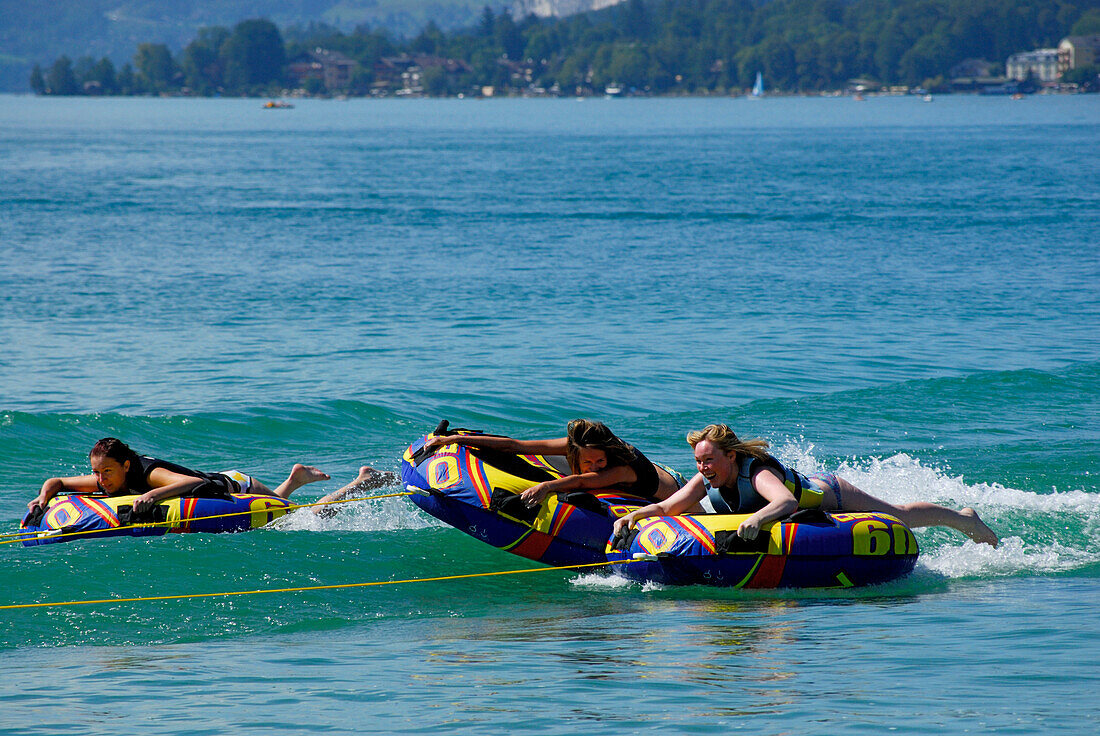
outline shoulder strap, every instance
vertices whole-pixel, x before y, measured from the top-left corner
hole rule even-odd
[[[752,485],[752,479],[757,467],[762,461],[750,455],[746,455],[740,460],[737,482],[737,488],[739,499],[739,508],[747,510],[759,504],[753,503],[761,498]]]
[[[780,476],[782,481],[798,502],[801,498],[803,489],[802,476],[791,468],[769,455],[767,460],[752,458],[752,462],[743,465],[743,470],[747,472],[744,479],[751,490],[751,478],[759,469],[755,464],[760,464],[776,471]],[[744,480],[739,476],[739,484]]]
[[[704,483],[707,495],[716,513],[725,514],[730,514],[734,513],[719,489],[714,487],[704,479]]]

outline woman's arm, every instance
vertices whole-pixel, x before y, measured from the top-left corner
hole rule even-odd
[[[163,500],[181,495],[204,482],[205,479],[179,474],[162,467],[156,467],[149,473],[148,480],[151,490],[135,499],[133,506],[134,511],[141,512]]]
[[[431,450],[447,445],[452,444],[485,449],[498,450],[518,454],[551,455],[565,455],[567,448],[567,437],[544,440],[518,440],[508,437],[476,435],[447,435],[433,437],[425,442],[425,447]]]
[[[548,495],[552,493],[565,493],[577,490],[585,490],[602,489],[623,483],[637,483],[637,475],[634,470],[626,466],[616,466],[593,472],[569,475],[559,479],[539,483],[529,488],[520,495],[529,508],[538,505]]]
[[[755,539],[759,533],[760,526],[769,522],[788,516],[798,508],[798,504],[793,495],[774,471],[768,468],[763,468],[752,479],[753,487],[768,503],[740,524],[737,532],[740,537],[747,540]]]
[[[616,520],[614,524],[614,532],[618,535],[623,528],[630,530],[639,519],[655,516],[676,516],[690,510],[706,496],[706,491],[702,475],[697,473],[687,484],[666,499],[634,511]]]
[[[44,482],[38,496],[31,500],[28,504],[28,509],[32,509],[38,506],[45,508],[53,498],[65,492],[91,493],[98,490],[98,485],[94,475],[87,475],[61,478],[50,478]]]

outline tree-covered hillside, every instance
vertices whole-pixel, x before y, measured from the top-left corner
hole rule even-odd
[[[43,3],[30,0],[0,0],[0,90],[24,90],[32,64],[48,64],[60,56],[108,58],[117,66],[131,59],[140,43],[160,43],[178,52],[205,26],[232,26],[244,19],[264,17],[283,27],[321,23],[347,31],[361,25],[385,29],[398,37],[416,35],[430,20],[447,29],[472,25],[487,0],[52,0]],[[496,8],[505,6],[504,0],[494,0],[488,4]]]
[[[486,7],[474,27],[446,33],[432,22],[414,38],[401,42],[386,32],[364,28],[349,33],[321,25],[282,34],[271,21],[249,21],[233,27],[207,27],[176,56],[163,44],[142,44],[131,65],[116,71],[107,59],[65,57],[34,76],[35,89],[56,94],[80,93],[85,87],[96,93],[277,94],[282,87],[303,87],[312,93],[371,94],[393,92],[439,95],[465,93],[487,87],[504,92],[558,90],[565,94],[601,92],[610,85],[651,94],[722,93],[747,88],[759,71],[772,89],[804,92],[843,88],[853,77],[868,77],[884,84],[938,87],[953,67],[970,58],[986,59],[1003,72],[1005,59],[1013,53],[1056,45],[1066,35],[1100,33],[1100,0],[629,0],[621,6],[558,20],[529,17],[519,21]],[[303,78],[300,64],[319,48],[341,53],[357,64],[339,84],[320,74]]]

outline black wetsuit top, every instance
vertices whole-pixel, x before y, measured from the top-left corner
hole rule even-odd
[[[126,488],[118,493],[107,495],[140,495],[152,490],[148,477],[154,469],[161,468],[182,475],[203,480],[198,486],[181,495],[189,497],[223,497],[237,490],[236,485],[232,480],[223,475],[192,470],[171,462],[146,456],[136,456],[131,462],[126,477]],[[101,485],[100,490],[106,493]]]
[[[640,496],[654,503],[658,501],[657,495],[660,481],[657,469],[654,464],[639,451],[634,448],[634,458],[627,464],[635,473],[638,479],[633,483],[625,483],[617,484],[614,488]]]

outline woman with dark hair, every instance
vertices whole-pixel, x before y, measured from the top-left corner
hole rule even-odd
[[[547,495],[601,489],[617,489],[655,502],[669,497],[683,485],[685,479],[674,470],[652,462],[636,449],[619,438],[604,423],[583,419],[569,421],[566,437],[544,440],[518,440],[507,437],[476,435],[451,435],[432,437],[424,445],[431,449],[453,444],[520,454],[563,456],[567,458],[572,474],[559,479],[539,483],[524,491],[522,498],[529,507],[537,506]]]
[[[222,496],[233,493],[267,494],[285,498],[305,484],[330,478],[316,467],[295,464],[287,478],[273,490],[257,480],[237,471],[222,473],[208,473],[192,470],[164,460],[139,455],[117,438],[103,438],[96,443],[88,455],[92,470],[90,475],[47,479],[38,496],[28,503],[28,508],[46,507],[52,498],[63,493],[100,494],[108,496],[139,495],[133,505],[134,511],[143,511],[166,499],[181,496]]]
[[[640,519],[652,516],[673,516],[686,513],[706,496],[719,513],[749,514],[737,530],[738,536],[750,540],[756,538],[762,525],[786,517],[800,508],[817,508],[831,512],[884,512],[892,515],[910,527],[944,526],[958,530],[976,542],[998,546],[998,538],[971,507],[958,511],[928,502],[893,504],[877,498],[832,473],[817,473],[807,476],[781,463],[767,452],[770,443],[762,439],[742,440],[726,424],[713,424],[687,434],[687,440],[694,450],[698,473],[673,496],[630,513],[616,520],[614,527],[616,534],[631,527]]]

